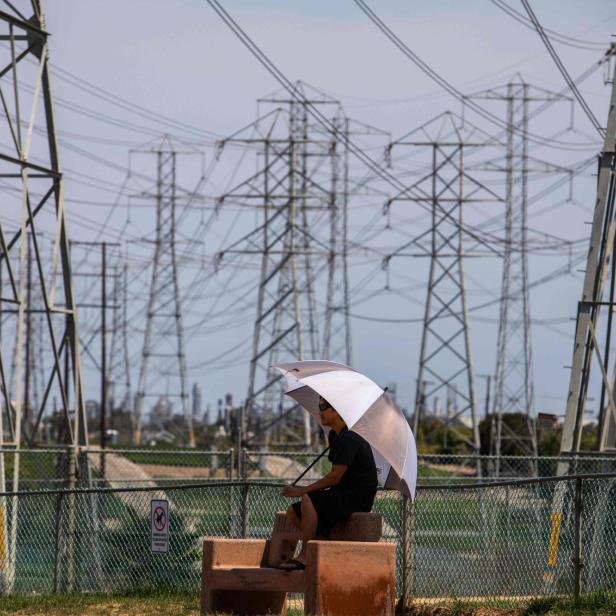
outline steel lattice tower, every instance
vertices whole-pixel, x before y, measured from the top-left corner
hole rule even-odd
[[[113,277],[112,302],[112,329],[110,349],[110,363],[109,374],[111,413],[118,405],[123,412],[131,412],[133,403],[128,344],[128,319],[127,315],[128,297],[128,271],[127,264],[116,266]]]
[[[188,399],[187,374],[178,266],[176,254],[176,205],[177,197],[176,166],[178,153],[170,139],[165,137],[162,142],[148,151],[156,157],[157,171],[154,197],[156,201],[156,219],[155,244],[149,293],[146,312],[146,322],[134,411],[134,429],[133,436],[135,444],[141,444],[143,413],[146,397],[159,397],[179,398],[182,414],[186,423],[188,446],[195,447],[192,417]],[[161,383],[166,383],[170,390],[166,392],[161,391]]]
[[[498,202],[501,198],[471,176],[465,167],[465,155],[471,150],[495,145],[494,139],[448,111],[389,145],[390,154],[402,146],[430,152],[430,163],[427,171],[403,193],[394,199],[421,203],[431,208],[430,245],[415,241],[411,244],[430,261],[416,389],[413,427],[416,434],[429,429],[425,422],[428,398],[445,395],[449,402],[443,422],[445,439],[450,431],[464,439],[474,452],[479,452],[480,444],[474,389],[474,377],[467,309],[464,271],[465,241],[463,213],[466,205],[473,203]],[[467,438],[461,431],[458,423],[463,416],[471,418],[471,439]],[[391,256],[402,256],[409,246],[403,246]]]
[[[528,140],[526,136],[528,129],[528,86],[524,82],[507,84],[507,121],[510,128],[507,137],[507,164],[504,256],[498,331],[494,393],[495,434],[492,439],[494,453],[499,459],[503,439],[513,440],[522,446],[528,455],[537,456],[535,428],[531,418],[534,407],[534,393],[528,288],[527,223]],[[522,412],[527,416],[528,433],[524,435],[513,433],[502,420],[503,413]]]
[[[335,131],[332,136],[331,147],[331,186],[328,203],[330,224],[326,306],[322,350],[323,357],[336,360],[348,365],[352,365],[352,348],[351,325],[349,313],[350,302],[349,283],[348,225],[349,179],[349,165],[348,138],[352,132],[357,135],[357,128],[353,129],[350,121],[339,108],[337,116],[333,120]]]
[[[496,458],[495,475],[500,474],[500,459],[506,442],[511,448],[515,445],[528,456],[537,457],[536,429],[533,418],[534,408],[534,394],[528,264],[528,226],[527,221],[529,164],[528,145],[529,108],[530,102],[568,100],[568,98],[528,84],[519,75],[505,86],[473,94],[469,98],[506,101],[507,121],[505,171],[506,185],[503,268],[499,309],[499,320],[494,381],[490,451]],[[503,414],[525,414],[527,426],[526,433],[518,433],[510,428],[503,419]]]
[[[249,373],[247,398],[242,408],[237,433],[238,449],[250,441],[310,445],[315,437],[316,429],[305,412],[284,398],[284,383],[270,369],[271,364],[284,360],[319,358],[325,353],[331,360],[348,361],[351,353],[348,323],[348,290],[345,243],[346,205],[348,177],[346,148],[340,142],[340,131],[348,130],[348,122],[340,112],[338,102],[299,83],[296,91],[301,94],[300,101],[284,93],[273,95],[259,101],[268,110],[248,127],[222,142],[221,147],[232,145],[257,149],[258,171],[226,193],[221,201],[240,200],[260,209],[260,222],[246,237],[224,249],[220,255],[226,262],[234,255],[256,254],[260,257],[259,285]],[[308,108],[313,105],[337,110],[335,130],[330,133],[311,122]],[[317,294],[326,301],[317,302]]]
[[[566,454],[579,452],[581,447],[582,423],[591,375],[593,353],[599,365],[600,385],[597,450],[616,449],[616,405],[614,395],[616,384],[616,369],[609,375],[613,330],[613,313],[616,302],[616,267],[614,249],[616,234],[616,68],[612,80],[612,90],[605,138],[602,151],[599,157],[597,191],[582,297],[578,305],[573,356],[561,445],[561,452]],[[603,310],[607,311],[607,321],[600,326],[600,317]],[[559,474],[565,474],[568,469],[568,464],[560,464]],[[611,56],[616,57],[616,46],[612,46]],[[600,344],[601,334],[605,340]]]
[[[78,479],[77,448],[88,444],[77,321],[70,265],[67,227],[63,196],[63,181],[58,154],[48,58],[48,37],[40,0],[30,2],[6,3],[0,15],[0,37],[4,42],[0,86],[3,92],[2,119],[7,144],[0,153],[0,174],[7,190],[0,220],[0,316],[3,328],[0,350],[0,444],[14,448],[11,489],[16,492],[19,488],[21,439],[31,443],[51,398],[59,399],[63,440],[69,445],[68,486],[74,488]],[[0,555],[1,589],[10,591],[14,582],[17,544],[18,504],[16,500],[7,517],[6,501],[0,500],[0,542],[5,548]],[[40,332],[30,331],[50,358],[40,400],[29,399],[29,379],[26,375],[33,365],[23,356],[27,325],[33,315],[43,315],[44,322]],[[16,348],[14,387],[8,382],[7,363],[11,361],[13,342]],[[70,584],[74,554],[70,541],[67,546],[67,578]],[[0,492],[6,491],[4,454],[0,454]],[[44,232],[52,240],[51,260],[43,250],[42,237]],[[74,531],[74,517],[68,516],[69,531]],[[89,477],[87,463],[83,470],[87,483]],[[24,421],[24,412],[28,412],[28,421]],[[28,252],[28,236],[32,244]]]
[[[600,390],[596,450],[611,454],[606,460],[605,471],[613,471],[611,460],[616,449],[616,368],[610,365],[610,356],[613,350],[613,315],[616,304],[616,261],[615,257],[616,227],[616,66],[612,66],[612,87],[604,143],[598,159],[597,190],[581,299],[578,305],[570,376],[560,450],[562,457],[557,467],[557,476],[580,473],[575,454],[580,453],[584,415],[589,388],[593,385]],[[546,578],[546,593],[560,586],[562,578],[568,575],[568,560],[559,548],[559,535],[572,526],[573,509],[570,486],[564,481],[556,484],[553,496],[551,517],[554,548],[548,556]],[[583,519],[587,534],[588,556],[583,576],[587,583],[593,585],[601,578],[607,565],[603,548],[606,535],[613,532],[609,517],[611,492],[607,490],[594,501],[591,515]],[[606,52],[605,62],[616,59],[616,44]],[[593,365],[599,382],[591,383]]]

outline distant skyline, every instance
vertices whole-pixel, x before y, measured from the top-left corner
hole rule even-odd
[[[129,241],[152,232],[152,209],[112,207],[125,184],[129,150],[172,128],[108,102],[103,93],[89,94],[62,70],[142,107],[201,129],[177,137],[207,142],[208,134],[227,135],[255,120],[257,98],[280,88],[233,36],[204,1],[165,2],[149,0],[111,3],[100,0],[66,0],[46,5],[52,67],[58,70],[53,82],[62,166],[66,173],[66,193],[71,235],[93,239],[111,211],[110,221],[98,239]],[[372,25],[351,1],[250,2],[234,0],[222,4],[291,81],[300,79],[340,100],[348,115],[389,132],[394,140],[445,110],[461,113],[461,106],[421,73]],[[516,22],[488,0],[436,2],[371,2],[373,9],[423,59],[461,91],[471,92],[506,83],[519,71],[529,83],[559,92],[566,86],[536,33]],[[371,291],[379,291],[379,299],[352,308],[354,365],[381,383],[396,382],[400,406],[412,407],[421,333],[421,323],[377,323],[359,317],[420,320],[425,297],[426,259],[406,260],[393,265],[401,293],[386,295],[384,273],[377,276]],[[574,323],[581,286],[581,273],[574,271],[531,290],[536,410],[563,412]],[[567,188],[531,205],[532,227],[537,230],[574,241],[587,237],[595,195],[591,171],[575,182],[574,203],[567,202]],[[543,0],[532,4],[543,25],[569,36],[609,44],[616,29],[616,9],[610,0],[554,3]],[[484,380],[478,377],[494,371],[498,305],[471,313],[471,332],[475,367],[478,410],[483,411]],[[204,407],[232,391],[237,401],[246,394],[249,356],[226,368],[190,370],[189,383],[202,386]],[[248,319],[224,333],[215,319],[189,337],[188,362],[194,364],[221,355],[252,333]],[[490,258],[478,263],[467,261],[469,307],[481,305],[500,291],[500,260]],[[579,87],[600,122],[605,122],[609,92],[600,70]],[[576,77],[601,58],[602,52],[555,45],[571,76]],[[544,118],[531,122],[531,132],[549,136],[569,124],[569,106],[554,105]],[[592,149],[576,153],[540,147],[532,155],[563,167],[593,155]],[[530,278],[535,281],[569,262],[566,255],[531,257]],[[188,327],[211,309],[216,283],[203,281],[203,298],[192,297]],[[565,133],[560,140],[600,142],[580,108],[574,112],[576,133]],[[207,263],[224,244],[225,228],[214,228],[197,249]],[[94,370],[85,370],[87,398],[97,397],[98,381]],[[223,190],[230,173],[223,166],[218,184],[206,187],[209,196]],[[100,113],[142,128],[113,126],[100,120]],[[395,248],[402,238],[383,232],[381,244]],[[467,118],[492,134],[499,131],[466,111]],[[152,168],[133,158],[134,171],[152,175]],[[143,261],[145,252],[131,245],[133,264]],[[86,116],[61,103],[79,104],[94,112]],[[203,145],[207,165],[214,155],[211,140]],[[504,108],[484,101],[483,105],[504,118]],[[531,183],[530,199],[544,183]],[[193,231],[189,224],[182,232],[187,243]],[[190,167],[185,169],[186,184],[193,182]],[[142,310],[132,297],[131,313]],[[586,245],[578,244],[576,254],[585,253]],[[139,368],[134,364],[133,393]],[[426,220],[417,223],[417,230],[425,229]],[[375,214],[383,204],[374,199]],[[523,5],[509,1],[520,12]]]

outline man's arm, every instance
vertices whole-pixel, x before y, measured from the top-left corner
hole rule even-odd
[[[319,480],[314,483],[307,486],[300,487],[298,486],[286,486],[282,491],[282,496],[295,497],[300,496],[307,493],[322,490],[337,485],[349,466],[341,464],[333,464],[329,473]]]
[[[312,484],[301,488],[302,493],[307,493],[322,490],[337,485],[346,471],[348,467],[347,465],[339,464],[333,464],[329,473],[319,480]]]

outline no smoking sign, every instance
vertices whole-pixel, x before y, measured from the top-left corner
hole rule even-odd
[[[169,553],[169,505],[167,500],[151,500],[151,551],[154,553]]]

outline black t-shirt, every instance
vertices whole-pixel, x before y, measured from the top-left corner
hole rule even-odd
[[[338,435],[332,430],[329,431],[328,438],[330,449],[328,456],[331,463],[346,465],[347,469],[340,481],[333,489],[342,492],[352,495],[353,499],[360,501],[373,499],[378,486],[376,466],[370,445],[363,437],[345,427]]]

